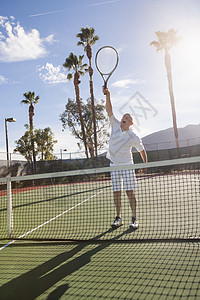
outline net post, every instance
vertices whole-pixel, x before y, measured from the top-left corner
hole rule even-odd
[[[11,183],[11,179],[9,176],[7,179],[7,229],[8,235],[9,237],[13,237],[13,218],[12,201],[12,194]]]

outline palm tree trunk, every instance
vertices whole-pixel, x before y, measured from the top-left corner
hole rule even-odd
[[[31,144],[32,148],[33,162],[33,170],[35,174],[36,172],[36,161],[35,150],[33,136],[33,124],[34,108],[32,104],[29,107],[29,116],[30,128]]]
[[[91,98],[92,114],[93,121],[94,137],[95,153],[96,158],[97,156],[97,141],[96,124],[95,109],[94,100],[93,83],[92,77],[93,75],[93,70],[91,66],[92,50],[90,45],[88,43],[87,46],[87,56],[89,60],[89,68],[90,84],[90,90]]]
[[[79,80],[79,74],[77,70],[74,76],[74,84],[75,88],[76,98],[79,114],[80,121],[81,123],[81,127],[83,138],[83,140],[85,148],[85,152],[87,159],[88,157],[88,152],[86,139],[84,123],[82,116],[81,105],[80,97],[79,86],[80,81]]]
[[[170,99],[171,103],[171,107],[172,113],[173,123],[174,133],[176,141],[176,146],[178,150],[179,148],[178,131],[177,127],[176,114],[175,105],[173,89],[172,79],[171,68],[171,63],[170,56],[167,50],[165,50],[165,64],[167,73],[168,83]]]
[[[93,71],[94,70],[90,67],[89,67],[90,83],[90,90],[91,98],[92,114],[93,121],[94,137],[95,155],[97,158],[97,141],[96,124],[95,109],[94,100],[93,83],[92,77]],[[91,62],[90,63],[91,65]]]

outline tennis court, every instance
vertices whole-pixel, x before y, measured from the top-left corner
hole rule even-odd
[[[131,213],[127,197],[123,193],[122,214],[124,225],[114,231],[110,226],[115,217],[115,211],[111,181],[109,176],[111,168],[104,168],[93,170],[73,171],[65,173],[36,175],[23,178],[12,178],[12,191],[10,201],[10,207],[7,206],[7,198],[9,191],[7,184],[7,192],[2,188],[0,201],[1,231],[0,261],[1,265],[0,294],[6,299],[13,299],[13,295],[20,299],[96,299],[100,298],[105,299],[197,299],[200,295],[199,279],[200,275],[199,244],[200,231],[199,220],[200,213],[199,168],[199,157],[185,160],[172,161],[169,165],[162,161],[157,165],[148,163],[147,174],[138,174],[137,205],[137,212],[140,223],[139,230],[133,231],[129,229]],[[8,228],[13,238],[8,239]],[[4,186],[6,179],[2,179],[2,187]],[[141,166],[134,165],[135,170]],[[22,289],[25,295],[22,298]]]
[[[200,272],[200,254],[199,243],[177,242],[172,243],[168,242],[156,243],[133,243],[129,242],[117,243],[102,242],[98,243],[71,243],[67,242],[59,243],[50,243],[16,242],[0,252],[1,273],[0,278],[1,287],[0,288],[1,299],[199,299],[200,295],[200,288],[199,284]]]

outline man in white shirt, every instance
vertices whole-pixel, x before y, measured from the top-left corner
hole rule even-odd
[[[110,120],[112,130],[109,145],[109,149],[107,157],[111,162],[111,166],[133,164],[132,147],[135,147],[140,154],[143,162],[147,162],[147,155],[141,140],[131,129],[131,125],[133,125],[133,121],[131,115],[127,113],[123,115],[121,121],[119,121],[114,117],[110,96],[110,92],[107,88],[103,88],[103,92],[106,96],[106,110]],[[123,187],[123,183],[127,194],[132,212],[132,217],[130,225],[130,228],[134,229],[138,229],[139,225],[136,214],[136,199],[134,191],[137,187],[137,184],[134,170],[130,169],[131,170],[115,171],[111,172],[112,186],[113,191],[114,195],[114,199],[117,215],[116,219],[111,225],[114,229],[124,224],[121,215],[121,194]]]

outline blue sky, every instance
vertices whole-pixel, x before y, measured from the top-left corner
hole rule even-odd
[[[119,119],[124,112],[130,111],[135,115],[134,126],[137,134],[142,137],[153,132],[172,127],[171,110],[164,61],[164,53],[156,53],[155,49],[148,44],[156,38],[155,31],[166,31],[171,28],[177,30],[182,39],[176,47],[171,51],[173,80],[177,114],[178,127],[183,127],[189,124],[199,124],[200,80],[200,2],[196,0],[169,1],[157,0],[61,0],[37,0],[33,1],[17,0],[9,0],[0,2],[0,99],[1,103],[0,116],[0,152],[5,152],[5,133],[4,122],[5,118],[12,117],[16,118],[17,122],[8,124],[10,153],[14,150],[15,145],[14,141],[20,138],[24,133],[25,129],[24,124],[28,123],[28,106],[19,104],[25,92],[32,91],[41,98],[35,108],[34,124],[36,128],[50,127],[58,141],[54,148],[56,153],[67,148],[68,152],[78,151],[77,142],[67,129],[63,132],[59,116],[64,110],[68,98],[75,98],[73,83],[66,80],[67,73],[62,66],[66,57],[73,51],[76,55],[83,54],[83,49],[76,46],[77,42],[76,34],[80,32],[81,27],[94,27],[99,40],[93,48],[93,60],[97,49],[104,45],[111,45],[118,49],[120,57],[119,65],[109,83],[114,111]],[[94,90],[96,100],[104,97],[101,91],[102,81],[94,66]],[[89,95],[88,75],[81,78],[80,90],[82,99],[87,99]]]

